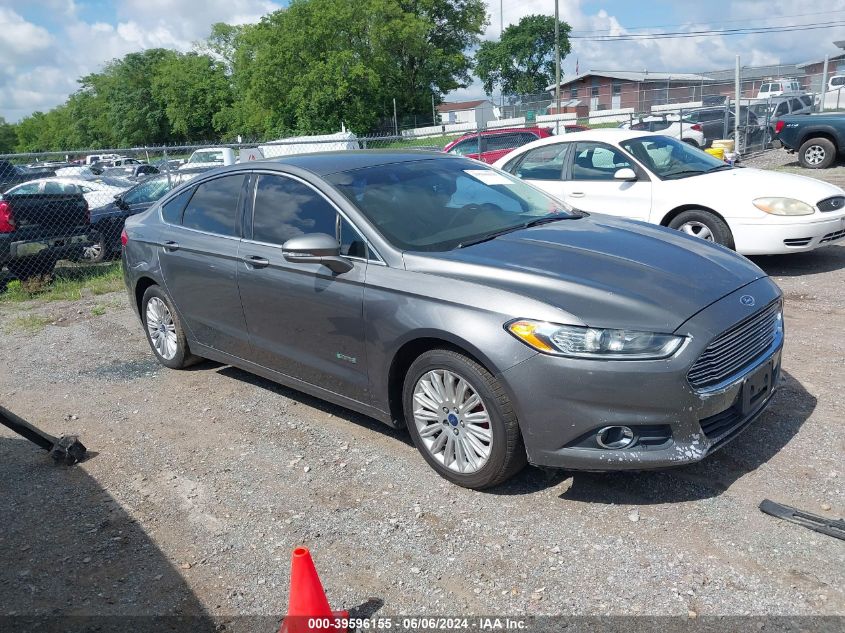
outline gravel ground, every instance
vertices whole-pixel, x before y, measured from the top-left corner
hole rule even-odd
[[[839,186],[845,188],[845,162],[839,160],[830,168],[822,170],[812,170],[801,167],[798,161],[797,154],[791,153],[784,149],[771,149],[751,158],[745,159],[742,164],[751,167],[770,169],[777,171],[818,178]]]
[[[839,631],[845,614],[845,543],[761,514],[756,505],[766,497],[829,517],[845,516],[842,379],[845,375],[845,246],[833,246],[816,253],[754,259],[781,285],[786,297],[785,381],[769,409],[751,430],[702,463],[665,472],[582,475],[529,468],[503,487],[481,494],[449,485],[429,469],[404,435],[363,417],[229,367],[206,362],[182,373],[157,366],[122,293],[72,302],[0,303],[0,404],[52,433],[78,433],[96,457],[72,469],[53,466],[40,451],[0,426],[0,524],[3,528],[0,573],[0,614],[193,615],[226,619],[246,615],[276,618],[286,611],[290,552],[296,545],[310,546],[333,608],[354,608],[357,615],[464,614],[674,615],[684,619],[717,615],[831,615]]]

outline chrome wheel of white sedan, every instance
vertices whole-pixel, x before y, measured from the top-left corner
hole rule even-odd
[[[166,360],[172,360],[176,355],[178,349],[177,344],[176,326],[172,315],[166,304],[157,297],[153,297],[147,302],[146,311],[146,326],[152,343],[159,355]]]
[[[695,221],[689,221],[682,224],[679,228],[683,233],[709,241],[714,241],[714,237],[712,231],[704,223]]]
[[[443,369],[428,371],[416,383],[413,395],[413,410],[414,424],[426,449],[442,466],[459,473],[475,473],[485,465],[489,458],[493,444],[493,436],[489,414],[484,402],[477,391],[469,381],[453,372]]]

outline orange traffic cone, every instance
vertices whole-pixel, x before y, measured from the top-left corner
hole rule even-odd
[[[304,547],[294,549],[292,556],[288,614],[282,623],[279,633],[308,633],[320,631],[330,631],[337,632],[343,630],[337,620],[348,620],[348,611],[332,611],[308,549]]]

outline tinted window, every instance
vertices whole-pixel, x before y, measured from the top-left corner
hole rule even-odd
[[[243,174],[238,174],[214,179],[200,184],[184,210],[182,223],[185,227],[223,235],[236,235],[238,203],[244,179]]]
[[[355,257],[364,259],[367,258],[367,248],[364,240],[348,221],[341,217],[339,223],[339,232],[340,254],[345,256]]]
[[[157,178],[148,181],[129,190],[123,195],[123,199],[126,203],[130,204],[151,203],[163,197],[170,189],[166,178],[161,179]]]
[[[300,235],[321,233],[336,236],[336,211],[325,198],[306,185],[292,179],[280,176],[260,175],[258,181],[253,218],[253,240],[281,245],[289,239]]]
[[[809,96],[803,96],[799,97],[800,101],[804,104],[805,107],[811,107],[813,106],[813,102],[811,97]]]
[[[794,98],[790,100],[790,106],[793,112],[794,111],[802,109],[803,109],[804,106],[800,100],[796,98]]]
[[[60,194],[79,193],[79,191],[75,185],[71,184],[52,181],[45,182],[44,193],[49,194]]]
[[[538,147],[528,151],[514,173],[519,177],[528,180],[561,180],[568,143],[557,143]]]
[[[845,77],[833,77],[829,83],[833,86],[840,86],[845,85]]]
[[[623,153],[611,147],[594,143],[577,143],[572,169],[572,180],[613,180],[615,172],[622,168],[633,168],[632,163],[625,157]]]
[[[35,182],[31,182],[20,185],[14,188],[7,193],[17,195],[29,195],[36,194],[40,193],[41,183]]]
[[[779,104],[774,112],[774,116],[781,116],[787,114],[789,110],[788,107],[788,103],[784,101]]]
[[[193,188],[189,188],[179,194],[167,202],[162,207],[162,216],[165,222],[173,224],[180,224],[182,219],[182,213],[194,190]]]
[[[469,154],[478,154],[478,137],[473,137],[473,138],[462,141],[449,150],[449,153],[463,156]]]
[[[700,113],[700,121],[711,121],[722,120],[724,117],[724,112],[720,110],[715,110],[711,111],[707,111]]]
[[[661,131],[667,129],[671,124],[671,122],[664,120],[662,121],[656,121],[652,122],[651,131]]]
[[[522,144],[519,134],[504,134],[502,135],[488,136],[484,138],[485,151],[497,151],[509,149],[512,149]]]

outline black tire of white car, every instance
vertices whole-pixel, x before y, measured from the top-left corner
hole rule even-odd
[[[689,223],[698,223],[704,225],[710,232],[713,237],[714,242],[731,249],[735,248],[733,237],[729,227],[721,218],[714,213],[704,209],[692,209],[683,212],[674,217],[668,224],[669,227],[678,230],[685,225]]]
[[[799,162],[802,167],[810,169],[822,169],[830,167],[834,162],[836,155],[836,146],[827,138],[820,137],[810,139],[803,143],[799,149],[798,156]]]
[[[175,310],[171,298],[157,285],[153,285],[146,290],[141,301],[140,311],[145,333],[151,349],[160,363],[165,366],[172,369],[184,369],[202,360],[190,352],[186,337],[178,314]],[[165,304],[171,316],[175,327],[176,341],[176,352],[173,358],[168,359],[163,357],[158,351],[152,340],[147,324],[147,308],[149,301],[156,297]]]
[[[435,349],[424,353],[413,362],[406,374],[403,390],[403,409],[407,427],[415,446],[426,461],[436,472],[449,481],[463,487],[479,490],[495,486],[505,481],[524,468],[527,462],[526,454],[516,414],[505,390],[499,381],[481,365],[459,352],[448,349]],[[445,369],[465,379],[480,397],[488,413],[492,435],[492,445],[487,462],[476,472],[468,474],[460,473],[450,469],[438,462],[424,445],[414,421],[414,390],[418,380],[429,371]]]

